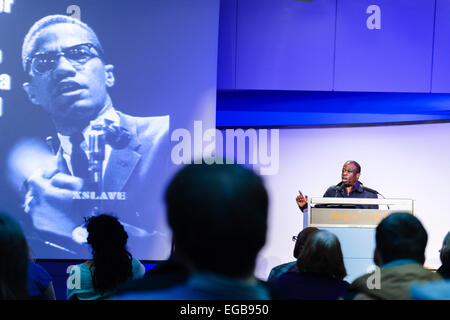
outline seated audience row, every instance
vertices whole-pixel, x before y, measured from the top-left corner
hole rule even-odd
[[[136,290],[116,296],[115,299],[185,300],[217,300],[221,299],[236,300],[262,300],[270,298],[269,291],[265,284],[254,276],[255,261],[258,253],[265,243],[267,226],[268,196],[261,178],[249,169],[235,165],[189,165],[179,171],[169,185],[165,195],[168,221],[172,230],[177,258],[190,269],[191,274],[185,282],[168,288],[153,290]]]
[[[334,299],[445,299],[448,295],[449,282],[441,281],[449,275],[449,251],[450,232],[445,238],[440,254],[443,265],[436,273],[423,267],[428,236],[420,221],[409,213],[394,213],[383,219],[376,229],[376,246],[373,259],[378,268],[374,273],[361,276],[350,284],[344,280],[347,274],[339,240],[332,232],[307,227],[298,234],[293,254],[297,260],[275,267],[272,271],[267,282],[257,279],[254,274],[257,255],[265,243],[267,230],[268,198],[262,179],[251,170],[238,165],[198,164],[186,166],[176,174],[166,190],[167,219],[173,234],[174,250],[168,260],[160,263],[146,274],[144,266],[127,251],[127,235],[121,223],[112,215],[106,214],[90,217],[86,223],[88,235],[87,240],[92,252],[92,259],[72,267],[67,283],[67,298],[85,300],[101,299],[136,300],[256,300],[279,299],[325,300]],[[44,269],[30,260],[26,240],[18,223],[8,215],[0,214],[0,299],[54,299],[52,279]],[[370,283],[375,278],[374,285]]]

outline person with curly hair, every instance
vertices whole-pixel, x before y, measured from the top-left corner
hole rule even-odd
[[[345,293],[349,285],[344,279],[347,274],[343,258],[340,242],[336,235],[326,230],[320,230],[309,236],[304,246],[297,259],[297,267],[298,271],[289,271],[281,275],[274,283],[273,298],[279,300],[336,300]]]
[[[277,279],[283,274],[289,271],[298,271],[297,264],[297,260],[301,251],[302,251],[306,242],[308,238],[316,232],[321,231],[315,227],[306,227],[295,237],[292,238],[296,240],[293,252],[293,255],[296,260],[291,262],[282,264],[274,267],[271,271],[268,278],[268,283],[273,283]]]
[[[115,216],[104,214],[90,217],[86,224],[88,235],[87,241],[90,246],[92,251],[93,259],[77,265],[73,266],[67,284],[67,299],[90,300],[104,299],[109,297],[114,294],[118,286],[131,279],[135,279],[143,277],[145,273],[145,268],[137,259],[133,258],[131,254],[126,247],[128,236],[123,226]]]

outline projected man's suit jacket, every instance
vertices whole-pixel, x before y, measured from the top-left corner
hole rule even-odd
[[[129,235],[128,243],[137,257],[146,257],[150,255],[157,259],[156,252],[168,252],[167,244],[170,238],[165,227],[165,217],[162,199],[164,189],[168,173],[170,158],[169,123],[169,116],[153,117],[136,117],[117,112],[120,119],[120,126],[130,133],[130,142],[124,149],[112,149],[103,177],[104,189],[105,193],[121,192],[125,194],[126,200],[74,200],[77,213],[80,223],[87,216],[94,205],[100,205],[101,212],[109,212],[119,217]],[[58,160],[59,171],[70,174],[60,148],[56,156]],[[164,254],[160,259],[166,259]]]

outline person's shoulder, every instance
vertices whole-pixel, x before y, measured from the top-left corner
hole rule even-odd
[[[368,273],[363,275],[362,275],[353,280],[351,283],[349,283],[348,289],[351,291],[360,291],[361,288],[365,288],[367,285],[367,279],[373,274]],[[347,282],[346,280],[345,282]]]
[[[114,296],[109,299],[111,300],[168,300],[165,295],[166,295],[166,291],[133,291],[125,293],[121,294],[115,295]]]
[[[30,261],[28,267],[28,275],[30,279],[42,283],[47,286],[52,281],[52,277],[49,273],[44,267],[37,263],[32,261]]]
[[[71,275],[77,274],[83,277],[84,278],[88,273],[90,276],[90,270],[92,266],[92,261],[87,260],[87,261],[78,264],[70,265],[68,268],[68,273]]]
[[[135,125],[138,132],[147,131],[153,132],[168,131],[170,124],[170,115],[157,116],[141,117],[129,115],[121,112],[117,110],[117,113],[121,119],[126,123]]]
[[[335,185],[329,186],[325,192],[323,197],[327,197],[334,196],[336,194],[336,190],[339,188],[340,184]]]
[[[85,268],[90,267],[92,262],[89,261],[91,260],[86,260],[86,261],[76,264],[71,265],[70,264],[69,269],[73,269],[74,267],[79,268]]]
[[[130,133],[132,138],[140,145],[140,152],[145,153],[151,148],[155,150],[167,148],[170,146],[169,132],[170,122],[170,116],[138,117],[125,114],[119,111],[116,111],[120,118],[120,125]]]
[[[446,279],[450,279],[450,267],[449,265],[445,265],[443,264],[437,269],[437,273],[442,276],[442,277]]]
[[[136,117],[136,119],[137,123],[142,125],[143,126],[148,126],[153,127],[153,130],[158,130],[156,131],[164,130],[168,130],[169,128],[170,122],[170,118],[169,114],[164,116],[143,117]]]
[[[450,300],[450,280],[443,280],[441,281],[436,281],[421,283],[415,283],[411,285],[411,294],[413,300]]]
[[[195,298],[184,285],[179,285],[159,290],[154,290],[144,291],[146,290],[138,291],[132,291],[116,295],[110,298],[110,300],[176,300],[195,299]]]
[[[131,261],[132,265],[132,267],[133,279],[142,278],[145,274],[145,266],[137,259],[133,257]]]
[[[367,280],[370,275],[371,274],[365,274],[355,279],[350,283],[344,280],[340,280],[340,284],[344,289],[345,287],[345,293],[341,296],[341,300],[371,300],[372,298],[368,296],[365,292],[367,288]]]
[[[271,269],[271,272],[276,272],[274,273],[281,271],[285,271],[292,267],[292,266],[296,264],[296,261],[291,261],[293,262],[284,263],[276,266]]]
[[[274,280],[278,278],[281,276],[281,275],[290,270],[294,262],[295,265],[296,263],[296,261],[292,262],[286,263],[279,265],[278,265],[272,268],[269,275],[268,280],[270,282],[276,281]]]
[[[365,197],[368,198],[378,198],[378,195],[376,193],[365,190],[363,192]]]
[[[29,274],[30,273],[47,274],[48,274],[47,270],[42,266],[38,263],[33,261],[30,261],[28,267]]]
[[[338,282],[339,286],[346,289],[350,287],[350,283],[348,281],[344,280],[339,280]]]
[[[277,283],[280,285],[292,285],[293,282],[299,282],[303,281],[305,277],[303,273],[296,271],[287,271],[281,274],[280,274],[277,280]]]
[[[169,141],[168,137],[170,124],[170,116],[139,117],[127,115],[120,112],[118,112],[121,119],[121,124],[133,134],[135,134],[141,143],[150,142],[151,140],[151,145],[158,145],[165,141]]]
[[[132,265],[137,265],[139,266],[143,264],[139,261],[141,260],[139,260],[134,257],[131,258]]]

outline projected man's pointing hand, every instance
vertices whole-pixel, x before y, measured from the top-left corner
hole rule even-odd
[[[54,232],[62,236],[71,237],[72,232],[76,225],[76,221],[80,219],[66,213],[73,212],[73,191],[78,191],[82,189],[83,184],[83,180],[77,177],[71,176],[60,172],[53,174],[55,172],[45,172],[39,169],[33,176],[29,178],[27,182],[28,186],[28,190],[25,199],[25,211],[31,215],[35,227],[41,230]]]

